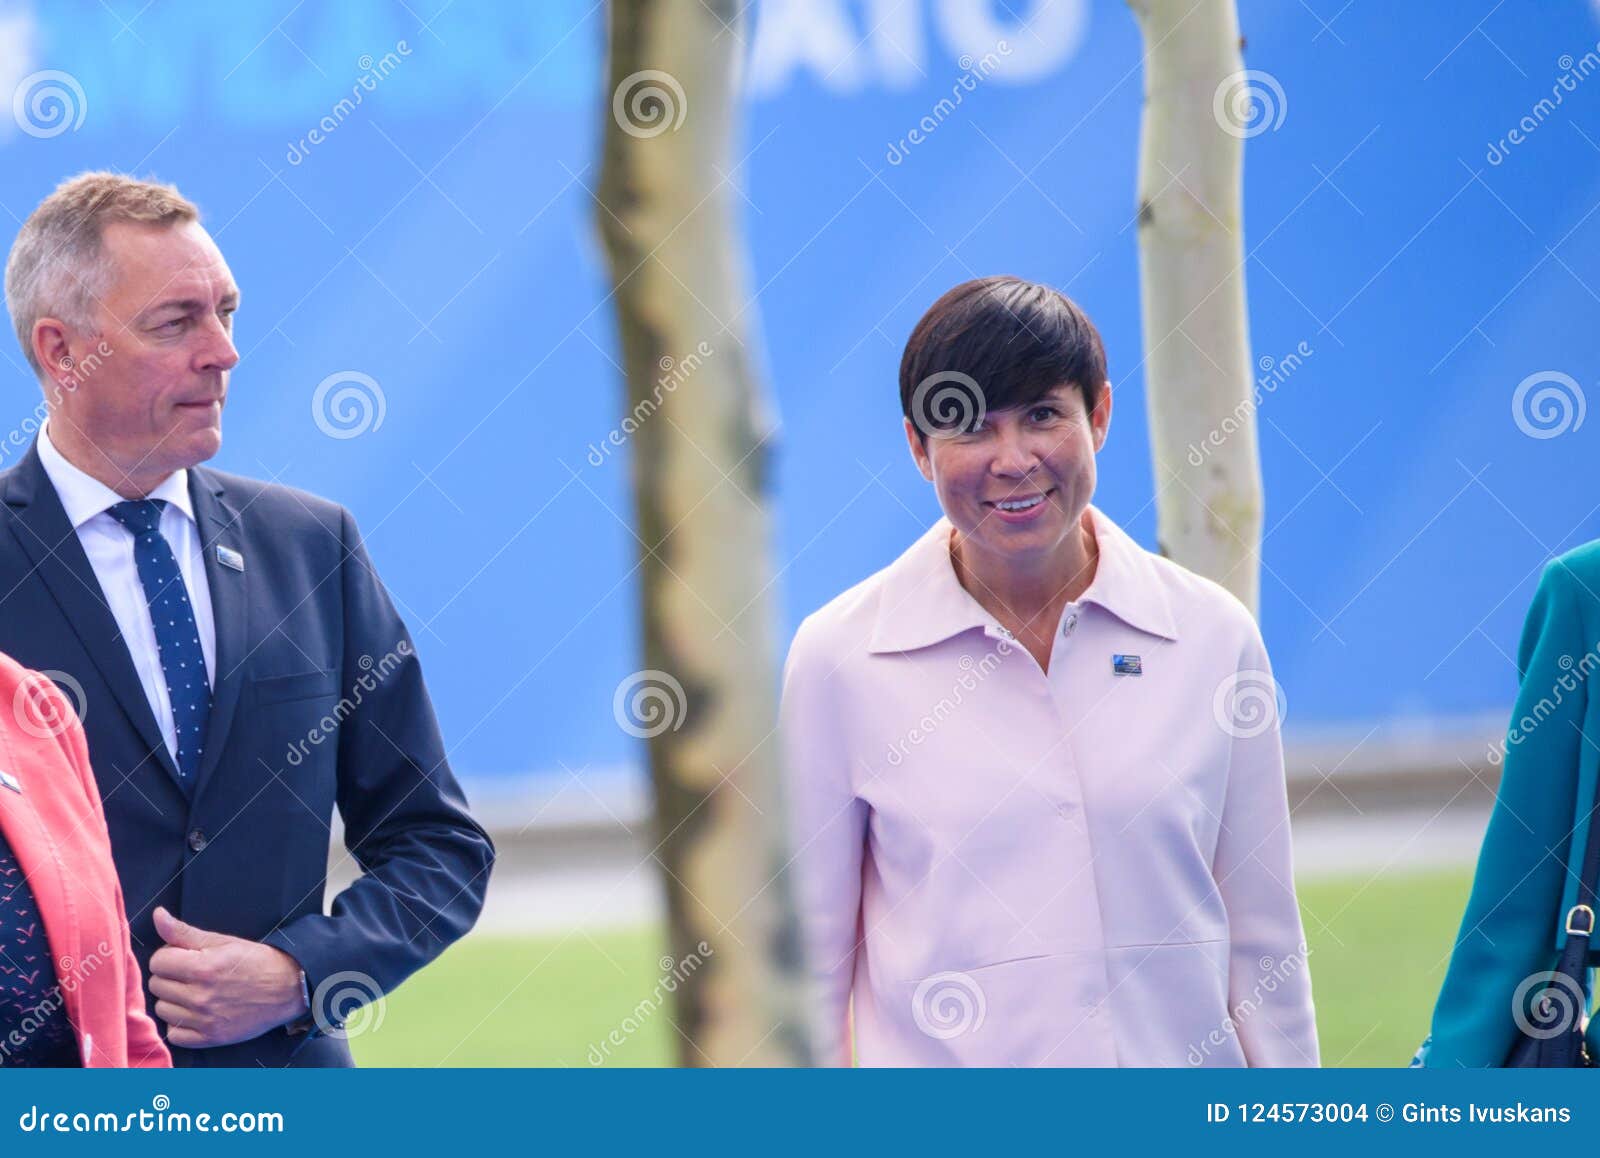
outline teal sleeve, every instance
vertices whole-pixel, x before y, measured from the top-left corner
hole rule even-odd
[[[1521,981],[1552,966],[1582,759],[1586,675],[1596,659],[1584,637],[1580,598],[1588,589],[1561,559],[1546,567],[1526,620],[1518,653],[1520,687],[1507,736],[1500,786],[1479,857],[1470,896],[1435,1010],[1426,1061],[1429,1067],[1500,1066],[1517,1035],[1512,999]]]

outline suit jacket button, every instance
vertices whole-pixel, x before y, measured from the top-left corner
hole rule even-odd
[[[195,852],[203,851],[207,846],[208,842],[208,838],[204,832],[198,828],[194,828],[188,835],[187,842],[189,847]]]

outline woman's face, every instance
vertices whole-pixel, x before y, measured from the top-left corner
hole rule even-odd
[[[1050,558],[1079,530],[1081,517],[1092,499],[1096,483],[1095,455],[1104,443],[1112,410],[1110,382],[1105,383],[1093,412],[1086,414],[1082,392],[1071,383],[1056,387],[1036,403],[987,413],[975,431],[927,436],[926,441],[910,419],[904,421],[910,449],[924,477],[934,484],[943,511],[966,544],[1000,561],[1024,562]]]

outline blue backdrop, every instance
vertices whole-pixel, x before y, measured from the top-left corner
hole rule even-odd
[[[611,108],[603,74],[604,6],[569,0],[400,4],[0,2],[0,96],[17,95],[0,124],[0,241],[60,179],[85,168],[115,168],[175,181],[200,204],[245,293],[220,466],[326,493],[355,510],[382,573],[411,623],[459,771],[470,780],[628,765],[641,750],[612,720],[613,689],[640,665],[626,458],[588,454],[623,415],[613,316],[593,224],[599,131]],[[1258,88],[1274,102],[1246,144],[1246,215],[1252,344],[1259,360],[1310,350],[1264,394],[1259,414],[1268,505],[1261,617],[1288,703],[1289,732],[1471,717],[1509,704],[1520,620],[1544,560],[1600,532],[1592,421],[1581,421],[1596,359],[1600,232],[1600,25],[1585,4],[1404,3],[1240,0],[1247,66],[1271,75]],[[783,628],[894,557],[938,512],[902,445],[895,382],[901,345],[922,309],[953,282],[1004,271],[1063,286],[1103,330],[1119,400],[1097,501],[1149,545],[1155,525],[1143,397],[1134,197],[1142,77],[1140,35],[1125,5],[1074,0],[765,0],[743,32],[747,105],[738,185],[768,372],[782,415],[777,474]],[[342,370],[368,375],[383,411],[347,415],[358,435],[312,407],[318,385]],[[39,397],[13,342],[6,341],[0,425],[19,423]],[[1541,372],[1567,409],[1536,406]],[[960,105],[937,107],[968,76]]]

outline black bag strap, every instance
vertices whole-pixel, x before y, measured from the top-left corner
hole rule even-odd
[[[1546,1003],[1545,1017],[1570,1015],[1571,1020],[1565,1031],[1548,1037],[1541,1036],[1531,1040],[1532,1054],[1510,1064],[1568,1068],[1591,1064],[1585,1054],[1582,1031],[1590,996],[1587,983],[1589,943],[1596,930],[1597,886],[1600,882],[1600,780],[1597,780],[1596,796],[1589,809],[1587,831],[1575,902],[1564,914],[1565,943],[1554,970],[1554,975],[1539,1000]],[[1575,996],[1582,995],[1583,1008],[1579,1008]]]
[[[1585,846],[1578,881],[1576,902],[1565,914],[1564,925],[1569,944],[1574,937],[1581,937],[1587,950],[1587,942],[1595,931],[1596,911],[1600,904],[1597,900],[1597,891],[1600,887],[1600,777],[1597,777],[1595,798],[1590,806]],[[1580,966],[1584,958],[1579,958]]]
[[[1565,944],[1543,990],[1533,998],[1540,1024],[1547,1027],[1558,1020],[1562,1023],[1550,1032],[1532,1033],[1525,1028],[1515,1041],[1504,1065],[1511,1067],[1569,1068],[1591,1065],[1584,1048],[1583,1019],[1588,1013],[1588,952],[1592,935],[1596,932],[1597,888],[1600,884],[1600,778],[1597,778],[1596,795],[1591,804],[1575,902],[1564,914]],[[1583,999],[1583,1008],[1579,1008],[1578,995]]]

